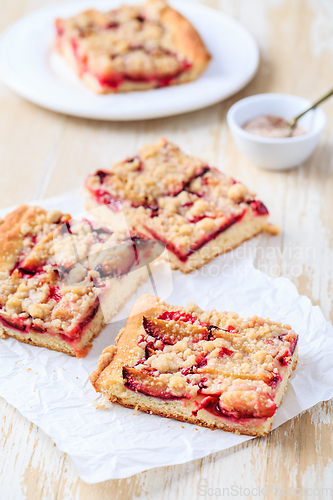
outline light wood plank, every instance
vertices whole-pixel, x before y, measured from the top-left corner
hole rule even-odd
[[[0,498],[7,499],[23,499],[27,498],[37,500],[45,499],[56,500],[66,456],[58,450],[50,438],[44,434],[41,430],[26,419],[1,398],[0,403],[1,417],[0,454]]]

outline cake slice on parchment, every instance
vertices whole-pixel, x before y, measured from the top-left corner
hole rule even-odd
[[[90,379],[97,392],[101,392],[109,401],[150,413],[216,429],[254,436],[264,436],[270,431],[276,411],[280,404],[290,375],[297,363],[297,347],[298,337],[290,326],[258,317],[243,319],[233,312],[202,311],[195,303],[189,303],[186,308],[170,305],[150,295],[144,295],[135,304],[125,328],[121,330],[116,340],[116,344],[105,349],[99,360],[97,370],[91,375]]]
[[[126,233],[114,232],[108,227],[86,219],[74,220],[68,215],[56,210],[47,211],[40,207],[23,205],[7,215],[0,225],[0,334],[3,338],[12,337],[22,342],[44,347],[78,357],[84,357],[92,346],[92,341],[101,331],[104,325],[117,313],[127,300],[148,277],[145,262],[150,262],[156,258],[154,246],[151,241],[130,239]]]
[[[199,34],[188,20],[162,0],[149,0],[143,5],[123,5],[106,13],[92,9],[88,10],[68,19],[57,19],[55,23],[56,29],[56,48],[74,68],[81,79],[94,91],[100,94],[151,89],[189,82],[198,78],[208,65],[210,57]]]
[[[186,273],[199,268],[217,256],[228,251],[263,231],[276,234],[279,230],[268,223],[268,210],[243,184],[226,175],[197,158],[185,154],[175,145],[163,138],[158,143],[143,146],[137,155],[115,164],[109,171],[100,170],[86,179],[86,186],[88,193],[87,206],[89,210],[104,204],[111,209],[102,211],[113,225],[117,223],[117,202],[120,202],[130,230],[135,233],[139,232],[147,237],[162,241],[168,249],[171,267]]]

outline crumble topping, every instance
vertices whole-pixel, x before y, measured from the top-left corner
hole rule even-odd
[[[78,64],[82,73],[88,71],[99,79],[101,85],[117,88],[122,82],[122,77],[135,81],[151,81],[155,79],[167,79],[159,81],[160,85],[167,84],[174,78],[191,66],[191,61],[188,61],[175,44],[173,33],[163,21],[163,14],[169,6],[162,0],[153,0],[143,5],[133,6],[124,5],[108,12],[102,12],[92,9],[79,14],[69,19],[56,19],[57,41],[60,51],[63,44],[67,43],[71,46]]]
[[[143,317],[141,333],[138,338],[138,358],[134,366],[123,368],[123,376],[126,388],[164,399],[193,399],[200,397],[197,410],[205,408],[217,415],[239,418],[267,418],[272,416],[276,409],[274,398],[280,383],[285,378],[299,338],[289,325],[255,316],[246,320],[231,312],[203,311],[191,302],[186,308],[174,308],[165,304],[165,310],[156,317]]]
[[[209,167],[201,160],[185,154],[174,144],[162,139],[158,143],[142,147],[138,155],[114,165],[110,172],[99,171],[87,179],[86,186],[93,197],[99,204],[108,204],[116,200],[122,202],[124,212],[129,218],[134,226],[140,224],[149,236],[160,240],[167,244],[168,249],[175,253],[180,260],[186,260],[189,255],[232,225],[241,220],[245,215],[252,217],[269,215],[266,207],[259,201],[254,199],[254,194],[249,192],[245,186],[214,168]]]

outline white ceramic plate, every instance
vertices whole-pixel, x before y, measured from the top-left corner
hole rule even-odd
[[[134,120],[169,116],[203,108],[225,99],[243,88],[253,77],[257,69],[259,58],[258,48],[252,36],[238,23],[228,16],[220,12],[191,1],[178,0],[169,3],[187,17],[200,33],[213,58],[209,68],[197,81],[177,86],[139,92],[102,96],[96,95],[82,84],[73,71],[53,50],[54,19],[58,17],[68,17],[93,6],[98,9],[105,10],[117,7],[122,2],[118,0],[76,0],[76,1],[49,6],[24,17],[16,22],[4,32],[0,44],[0,78],[13,90],[25,98],[43,107],[66,114],[88,118],[108,120]],[[137,3],[128,0],[125,3]]]

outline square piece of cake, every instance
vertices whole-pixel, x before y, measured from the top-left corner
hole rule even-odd
[[[56,48],[75,69],[80,78],[93,90],[98,93],[108,93],[150,89],[188,82],[198,78],[210,61],[210,57],[197,31],[182,15],[173,9],[163,0],[149,0],[144,5],[124,5],[108,12],[102,12],[92,9],[81,13],[69,19],[56,19]]]
[[[108,214],[110,224],[117,224],[117,202],[120,202],[130,231],[164,242],[168,250],[171,267],[187,273],[202,266],[217,256],[235,247],[264,230],[275,233],[276,229],[268,223],[268,211],[263,203],[241,183],[211,167],[201,160],[183,153],[180,148],[162,138],[159,142],[142,147],[137,155],[115,164],[109,171],[101,170],[89,176],[85,183],[88,191],[87,209],[92,209],[101,205],[109,205],[110,211],[104,210],[103,214]]]
[[[85,219],[76,221],[56,210],[47,211],[40,207],[23,205],[7,215],[0,225],[0,334],[3,338],[12,337],[22,342],[55,350],[77,357],[83,357],[88,353],[92,345],[92,341],[148,276],[146,267],[138,264],[142,254],[144,259],[150,256],[151,242],[145,247],[145,241],[126,238],[125,234],[112,231],[108,228]]]
[[[106,348],[99,360],[98,367],[90,379],[97,392],[102,392],[109,401],[150,413],[216,429],[254,436],[264,436],[270,431],[276,411],[280,404],[292,371],[296,367],[298,337],[290,326],[258,317],[244,319],[232,312],[202,311],[195,303],[189,303],[186,308],[170,305],[153,296],[145,295],[140,298],[134,306],[125,328],[121,330],[116,340],[116,345]]]

